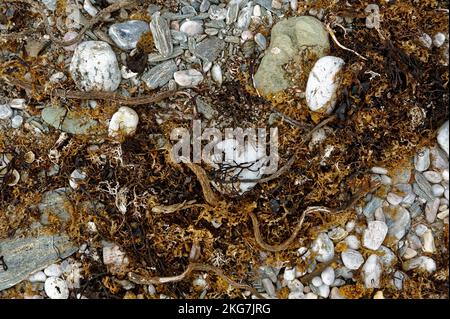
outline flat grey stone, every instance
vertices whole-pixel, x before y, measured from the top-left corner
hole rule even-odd
[[[225,47],[225,42],[217,37],[216,36],[212,36],[205,39],[196,45],[194,52],[196,56],[206,61],[213,62],[217,59]]]
[[[7,270],[0,266],[0,291],[9,288],[26,279],[30,274],[43,269],[61,259],[66,258],[76,252],[79,249],[71,243],[66,235],[42,235],[44,236],[0,240],[0,254],[3,258],[4,262],[7,266]]]
[[[41,116],[44,121],[55,128],[66,132],[72,134],[88,134],[94,130],[98,127],[98,122],[92,119],[77,115],[70,111],[62,107],[47,107],[42,110]]]
[[[173,74],[177,71],[177,65],[173,60],[169,60],[158,65],[145,72],[142,76],[142,79],[147,85],[150,89],[155,89],[160,87],[164,85],[169,82],[169,80],[173,78]]]
[[[385,207],[383,210],[385,214],[386,219],[386,223],[388,227],[388,235],[393,237],[398,240],[402,239],[407,233],[411,225],[411,219],[410,214],[408,210],[400,206],[394,207]]]
[[[41,214],[40,222],[44,225],[48,225],[49,223],[48,219],[50,214],[55,216],[63,222],[68,222],[71,218],[71,210],[73,209],[72,205],[68,199],[66,195],[66,188],[60,188],[55,190],[46,192],[42,195],[41,203],[38,204],[38,208]]]
[[[152,20],[150,24],[150,28],[152,33],[155,45],[160,54],[164,57],[169,56],[173,51],[173,46],[170,32],[169,25],[166,19],[162,17],[158,11],[152,15]]]
[[[374,213],[376,209],[382,206],[383,200],[381,198],[374,196],[366,205],[363,210],[363,213],[366,218],[372,218]]]

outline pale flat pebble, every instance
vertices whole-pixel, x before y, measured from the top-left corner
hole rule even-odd
[[[359,269],[364,262],[364,259],[360,252],[357,251],[352,249],[347,249],[341,253],[341,258],[345,267],[351,270],[354,270]]]
[[[396,206],[400,204],[402,201],[403,199],[404,198],[394,193],[390,192],[387,196],[386,199],[391,205]]]
[[[60,265],[56,264],[52,264],[50,265],[44,269],[44,273],[49,277],[60,277],[62,274],[62,270]]]
[[[441,182],[442,180],[442,176],[440,173],[433,171],[427,171],[423,173],[423,176],[431,183],[436,184]]]
[[[449,122],[448,120],[438,129],[437,140],[441,148],[446,152],[448,158],[449,154]]]
[[[364,247],[372,250],[377,250],[382,244],[387,234],[388,230],[388,226],[384,222],[380,221],[372,221],[368,223],[368,228],[364,231],[363,236],[362,242]]]
[[[50,299],[68,299],[69,295],[69,289],[66,282],[62,279],[55,277],[49,277],[45,282],[44,288],[47,295]]]
[[[330,267],[324,268],[326,269],[322,271],[321,276],[322,281],[324,284],[329,286],[332,285],[335,279],[335,273],[333,268],[329,266]]]
[[[388,173],[387,169],[380,167],[376,167],[376,166],[371,168],[371,172],[375,174],[382,174],[386,175]]]
[[[187,69],[189,70],[184,70],[175,72],[174,75],[174,79],[177,84],[183,87],[191,87],[195,86],[199,84],[203,81],[203,74],[198,71],[194,69]]]

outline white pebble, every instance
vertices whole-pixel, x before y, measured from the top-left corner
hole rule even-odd
[[[409,248],[406,248],[403,254],[402,258],[405,259],[410,259],[415,257],[416,255],[417,257],[417,251],[413,249],[408,247]]]
[[[79,185],[78,183],[83,180],[87,177],[86,173],[82,171],[79,169],[75,169],[71,174],[69,180],[69,185],[70,185],[72,189],[78,189]]]
[[[423,173],[423,176],[430,182],[434,184],[439,183],[442,181],[442,176],[440,173],[433,171],[427,171]]]
[[[99,41],[85,41],[78,45],[74,53],[69,69],[70,73],[78,88],[84,91],[115,91],[121,83],[121,75],[116,56],[110,45],[108,43]]]
[[[47,276],[52,277],[60,277],[62,274],[62,270],[60,265],[56,264],[53,264],[44,269],[44,272]]]
[[[181,24],[180,31],[185,33],[189,36],[195,36],[195,35],[203,33],[203,27],[198,21],[194,21],[188,20]]]
[[[305,295],[305,299],[318,299],[318,296],[315,294],[311,292],[310,292]]]
[[[26,108],[26,100],[21,98],[15,98],[17,99],[13,99],[9,102],[9,106],[13,109],[18,109],[22,110]]]
[[[84,4],[83,7],[90,16],[94,17],[98,13],[98,9],[94,7],[90,1],[91,0],[84,0]]]
[[[424,235],[423,234],[428,230],[428,227],[422,224],[418,224],[415,229],[415,233],[420,237]]]
[[[305,296],[303,292],[301,291],[293,291],[295,292],[290,292],[288,296],[288,299],[305,299]]]
[[[392,184],[392,180],[389,176],[385,175],[381,175],[381,183],[384,185],[390,185]]]
[[[220,65],[214,64],[211,70],[211,75],[213,80],[220,85],[221,85],[223,80],[222,75],[222,71]]]
[[[351,235],[345,238],[345,242],[348,248],[356,250],[359,249],[360,245],[360,242],[358,238],[354,235]]]
[[[329,286],[324,284],[319,287],[318,288],[319,295],[324,298],[328,298],[328,297],[330,293],[330,288]]]
[[[368,257],[368,258],[362,269],[365,286],[367,288],[379,288],[381,279],[382,269],[380,261],[378,256],[374,254],[373,254]]]
[[[183,87],[191,87],[195,86],[199,84],[203,81],[203,74],[198,71],[194,69],[187,69],[189,70],[176,71],[174,74],[174,79],[177,84]]]
[[[347,249],[341,253],[341,258],[346,268],[353,270],[359,269],[362,264],[364,263],[364,259],[362,255],[358,251],[351,249]]]
[[[345,63],[343,59],[332,56],[325,56],[318,60],[313,67],[309,75],[306,87],[306,100],[309,110],[329,113],[333,110],[337,99],[337,93],[341,80],[341,71]]]
[[[311,282],[311,284],[315,286],[316,287],[320,287],[323,283],[322,279],[320,278],[322,277],[317,276],[313,278]]]
[[[2,120],[9,119],[12,115],[13,113],[11,107],[7,104],[0,104],[0,120]]]
[[[434,36],[433,41],[434,46],[439,47],[440,47],[444,44],[446,39],[445,34],[441,33],[443,32],[439,32]]]
[[[298,279],[294,279],[294,280],[288,282],[287,285],[288,287],[291,292],[301,292],[303,293],[304,286],[303,285]]]
[[[114,113],[110,121],[108,130],[109,136],[117,138],[123,136],[129,136],[133,135],[136,131],[139,121],[139,117],[137,113],[132,109],[123,105],[116,113]]]
[[[291,281],[295,279],[296,275],[296,271],[295,267],[293,268],[287,268],[285,269],[283,277],[285,281]]]
[[[333,268],[329,266],[321,273],[321,278],[324,284],[329,286],[332,285],[335,279],[335,273]]]
[[[433,196],[438,197],[439,197],[443,195],[445,190],[444,187],[439,184],[434,184],[431,189]]]
[[[388,230],[388,226],[384,222],[380,221],[370,221],[368,224],[368,228],[364,231],[363,236],[363,247],[373,250],[377,250],[382,244],[387,234]]]
[[[351,232],[355,227],[356,226],[356,222],[353,220],[349,220],[351,221],[348,221],[345,228],[347,232]]]
[[[23,123],[23,117],[20,115],[15,115],[11,120],[11,127],[15,129],[21,128],[20,127]]]
[[[43,271],[39,271],[32,274],[28,277],[28,281],[33,282],[31,283],[40,282],[46,282],[44,281],[48,278],[47,277]]]
[[[449,169],[447,168],[443,170],[442,173],[442,177],[444,181],[448,182],[449,180]]]
[[[433,253],[437,250],[436,249],[434,241],[434,238],[431,230],[427,230],[423,235],[422,238],[423,242],[423,246],[422,248],[425,253]]]
[[[382,167],[378,167],[376,166],[371,168],[371,172],[375,174],[387,175],[388,172],[387,169],[386,169]]]
[[[391,205],[396,206],[400,204],[402,201],[403,199],[404,198],[394,193],[390,192],[387,196],[386,199]]]
[[[50,277],[45,281],[44,288],[47,295],[50,299],[68,299],[69,295],[69,290],[66,282],[63,280],[59,278],[55,277]]]
[[[421,150],[415,155],[414,160],[415,169],[420,172],[422,172],[428,169],[430,165],[430,150],[427,148],[425,148]]]

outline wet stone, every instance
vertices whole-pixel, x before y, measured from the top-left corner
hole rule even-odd
[[[173,51],[173,46],[168,22],[165,18],[161,17],[160,13],[158,11],[152,15],[152,20],[150,24],[150,28],[152,33],[156,48],[163,57],[169,56]]]
[[[223,50],[225,46],[225,42],[217,37],[213,36],[207,38],[201,42],[197,44],[194,52],[196,56],[206,61],[214,62],[218,57]]]
[[[98,127],[98,122],[85,116],[79,115],[72,112],[63,107],[47,107],[42,110],[41,116],[44,121],[55,128],[66,132],[72,134],[89,134]]]
[[[124,50],[131,50],[135,48],[142,34],[150,30],[148,23],[143,21],[137,20],[131,20],[121,23],[117,23],[110,26],[108,33],[111,38],[116,45],[120,48]]]
[[[399,240],[405,236],[411,225],[411,219],[410,214],[408,210],[400,206],[394,207],[388,207],[384,208],[384,211],[386,219],[386,223],[388,227],[388,235],[392,236],[396,239]]]
[[[382,206],[383,200],[381,198],[374,196],[366,205],[363,210],[363,214],[368,218],[372,218],[374,213],[376,209]]]

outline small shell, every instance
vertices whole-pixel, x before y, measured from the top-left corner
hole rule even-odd
[[[34,162],[35,158],[35,154],[31,151],[30,151],[26,153],[25,154],[24,159],[26,163],[30,164]]]
[[[10,176],[7,181],[8,182],[7,185],[10,186],[15,186],[18,182],[20,179],[20,175],[18,171],[14,169],[13,170]]]

